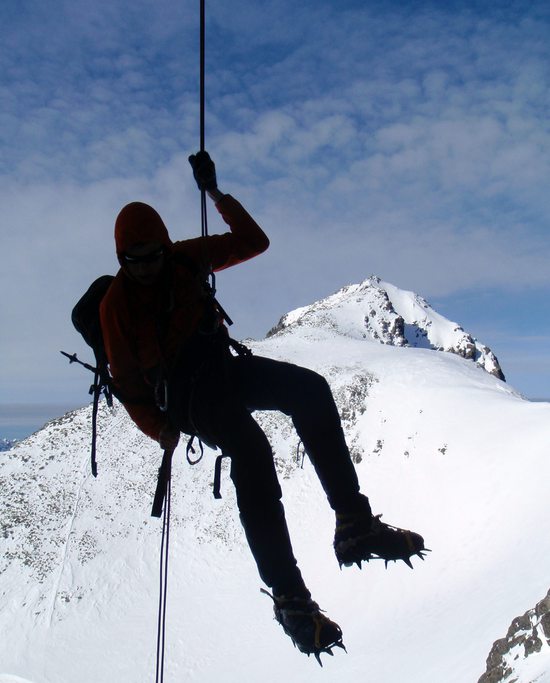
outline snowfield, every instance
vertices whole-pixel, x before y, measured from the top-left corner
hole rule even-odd
[[[364,492],[385,521],[420,532],[431,551],[424,562],[414,557],[414,572],[402,563],[386,567],[379,561],[340,570],[331,548],[335,520],[307,458],[302,469],[296,457],[298,440],[287,417],[269,412],[257,415],[273,445],[284,493],[284,502],[295,552],[314,598],[342,628],[347,651],[323,657],[323,668],[297,651],[272,616],[272,602],[260,592],[260,582],[241,530],[226,464],[222,476],[222,501],[212,499],[213,451],[193,468],[185,462],[185,444],[178,446],[174,468],[165,680],[201,683],[253,681],[299,683],[312,679],[330,683],[477,683],[494,640],[505,635],[510,622],[544,597],[550,584],[550,534],[548,528],[548,483],[550,479],[550,404],[528,402],[509,386],[462,356],[424,348],[398,347],[343,333],[338,326],[300,322],[304,310],[290,314],[285,329],[252,345],[254,353],[299,363],[324,373],[333,388]],[[0,683],[146,683],[154,679],[161,521],[149,517],[160,454],[158,447],[137,431],[120,405],[110,411],[103,405],[99,416],[98,479],[89,472],[90,407],[65,415],[1,456],[2,558],[0,562]],[[550,653],[546,645],[540,653],[525,659],[519,650],[515,666],[517,683],[550,682]],[[344,329],[356,325],[338,310]]]

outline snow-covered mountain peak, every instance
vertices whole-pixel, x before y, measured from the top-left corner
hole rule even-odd
[[[547,518],[547,483],[549,479],[550,405],[525,401],[509,386],[456,355],[374,340],[364,326],[368,295],[379,320],[382,311],[402,317],[405,331],[406,303],[418,318],[427,310],[434,329],[439,321],[421,301],[372,278],[285,317],[285,324],[268,338],[249,344],[255,354],[303,365],[324,374],[334,394],[362,490],[385,521],[420,531],[432,552],[424,564],[416,560],[414,572],[401,563],[385,568],[382,562],[340,570],[333,552],[334,517],[311,463],[300,461],[300,441],[289,415],[267,411],[254,414],[272,446],[294,550],[314,598],[342,628],[348,653],[324,658],[323,683],[372,680],[387,683],[474,683],[482,673],[492,644],[516,615],[538,605],[508,640],[503,660],[490,658],[505,676],[512,667],[515,678],[496,678],[491,669],[486,682],[543,683],[539,671],[549,673],[550,632],[539,603],[548,590],[550,539],[541,521]],[[90,474],[91,405],[57,419],[0,456],[0,683],[98,683],[147,683],[155,672],[161,520],[149,517],[162,451],[133,424],[122,406],[116,402],[111,410],[102,402],[98,420],[98,478]],[[261,583],[241,528],[227,460],[222,465],[222,501],[213,498],[214,453],[207,447],[204,459],[193,468],[186,464],[184,438],[175,455],[173,465],[167,636],[167,680],[236,683],[243,680],[300,683],[320,674],[315,661],[300,654],[272,618],[272,602],[258,591]]]
[[[403,290],[375,276],[371,276],[359,284],[348,285],[330,296],[307,306],[296,309],[284,315],[276,326],[269,332],[268,336],[285,334],[299,327],[324,328],[344,336],[401,347],[408,346],[450,352],[472,361],[497,378],[504,380],[504,375],[495,355],[488,347],[482,344],[459,325],[449,320],[435,311],[424,298],[413,292]]]

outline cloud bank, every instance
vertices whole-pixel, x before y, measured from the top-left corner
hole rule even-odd
[[[220,298],[238,321],[237,336],[261,336],[287,311],[375,273],[397,285],[449,303],[466,292],[494,291],[494,296],[549,288],[547,223],[550,208],[547,188],[550,171],[548,11],[543,3],[510,3],[488,8],[474,4],[321,2],[301,4],[240,1],[236,3],[208,2],[207,67],[207,145],[217,162],[220,187],[238,197],[268,231],[273,246],[262,258],[219,276]],[[80,2],[6,3],[1,10],[0,82],[2,149],[0,160],[3,254],[2,291],[16,291],[2,300],[4,378],[2,400],[43,400],[53,392],[60,401],[75,389],[51,354],[75,340],[69,319],[70,308],[93,277],[116,268],[112,246],[112,223],[122,204],[135,199],[151,202],[161,212],[175,237],[198,234],[198,198],[185,157],[198,146],[198,7],[173,1],[124,3],[117,0],[89,5]],[[514,325],[503,313],[495,327]],[[211,231],[222,228],[213,216]]]

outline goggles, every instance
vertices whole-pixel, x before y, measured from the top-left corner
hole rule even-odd
[[[148,254],[140,255],[136,255],[122,254],[121,258],[123,262],[130,265],[133,264],[149,264],[153,263],[157,261],[164,255],[165,251],[163,247],[153,252]]]

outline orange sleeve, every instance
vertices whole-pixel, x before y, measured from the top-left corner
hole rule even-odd
[[[248,260],[266,251],[269,246],[269,239],[262,229],[238,201],[231,196],[226,194],[215,204],[225,223],[230,227],[230,232],[192,239],[174,243],[174,249],[184,251],[198,262],[202,264],[206,260],[213,271],[220,271]]]
[[[100,304],[100,318],[105,347],[115,391],[133,421],[147,435],[158,442],[160,432],[166,421],[166,417],[155,404],[153,390],[145,381],[139,367],[130,318],[124,299],[119,275]]]

